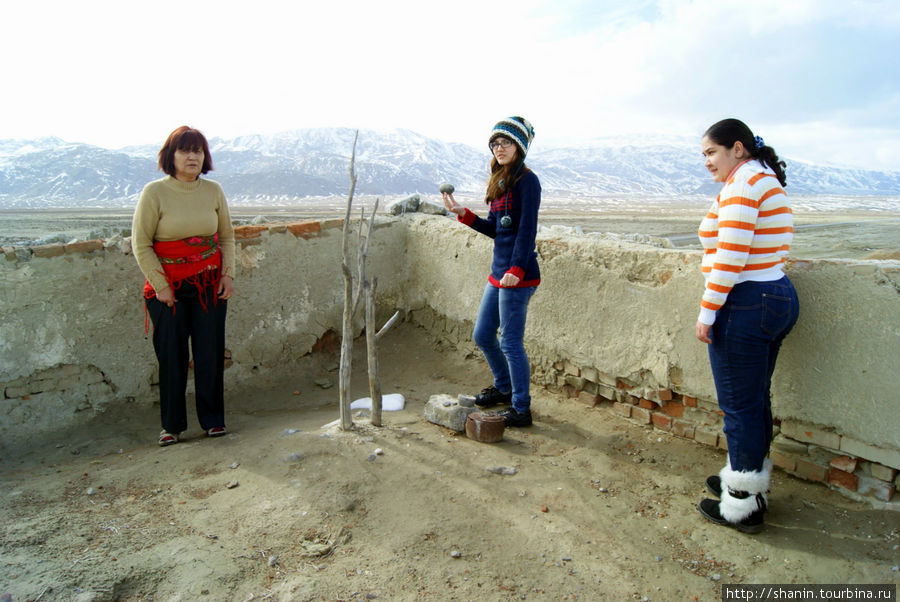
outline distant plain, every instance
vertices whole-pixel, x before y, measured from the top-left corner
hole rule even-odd
[[[875,250],[895,250],[895,257],[900,251],[900,198],[880,197],[869,198],[797,197],[791,199],[795,218],[795,234],[791,255],[798,258],[866,258]],[[614,236],[642,235],[666,239],[676,248],[699,248],[696,232],[699,222],[713,200],[705,197],[691,197],[677,200],[658,198],[596,198],[561,199],[544,197],[539,222],[542,227],[558,226],[577,229],[586,233],[608,233]],[[31,245],[37,242],[67,242],[72,239],[107,238],[115,234],[130,235],[132,208],[0,210],[0,245]],[[326,197],[300,200],[290,205],[261,207],[232,203],[231,210],[234,223],[245,224],[253,221],[276,222],[343,217],[346,211],[346,198]],[[364,207],[370,212],[376,197],[356,197],[351,216],[356,220]],[[458,194],[457,200],[482,215],[486,213],[482,201],[477,197]],[[378,212],[384,216],[384,208],[400,197],[381,199]],[[440,204],[440,196],[423,194],[421,200]]]

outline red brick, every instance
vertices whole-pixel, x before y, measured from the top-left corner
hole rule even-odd
[[[245,225],[241,226],[234,227],[235,240],[241,240],[260,237],[262,233],[268,230],[268,226],[250,225]]]
[[[716,448],[719,436],[719,431],[699,426],[695,430],[694,439],[698,442]]]
[[[617,379],[616,384],[617,389],[629,390],[633,388],[633,385],[630,385],[626,383],[620,379]]]
[[[672,432],[677,436],[692,439],[694,438],[695,425],[690,421],[678,419],[677,418],[673,420],[672,427]]]
[[[82,241],[71,243],[65,245],[65,253],[70,254],[87,253],[103,249],[103,244],[102,240],[94,239],[95,240]]]
[[[302,220],[304,221],[295,222],[287,224],[287,229],[297,237],[309,238],[321,231],[322,227],[321,223],[317,220]]]
[[[827,478],[829,483],[841,487],[850,491],[857,491],[859,480],[857,476],[851,473],[832,467],[829,469]]]
[[[592,394],[583,390],[578,392],[577,396],[577,400],[591,407],[598,405],[604,399],[596,394]]]
[[[632,406],[630,405],[617,402],[614,402],[613,405],[614,410],[619,414],[626,417],[631,417],[632,413]]]
[[[575,388],[568,384],[562,386],[562,391],[567,398],[574,398],[578,396],[579,391]]]
[[[805,443],[812,443],[816,445],[834,450],[841,450],[840,446],[841,436],[835,433],[826,431],[796,422],[789,420],[783,420],[781,427],[781,432],[786,436]]]
[[[818,482],[825,482],[827,478],[828,469],[807,459],[801,458],[797,459],[796,473],[803,478]]]
[[[663,430],[667,430],[668,431],[672,429],[672,425],[673,419],[669,416],[666,415],[659,412],[651,412],[651,420],[654,426]]]
[[[672,400],[673,396],[671,389],[662,389],[658,390],[656,394],[658,399],[661,401],[668,401]]]
[[[860,476],[857,493],[864,495],[870,496],[885,502],[890,502],[894,493],[894,486],[890,483],[864,476]]]
[[[830,460],[830,466],[835,469],[848,473],[852,473],[856,470],[858,462],[857,459],[845,455],[843,456],[838,456]]]
[[[644,409],[650,410],[654,410],[657,408],[657,404],[649,400],[642,398],[640,398],[638,402],[638,406]]]
[[[659,410],[669,416],[676,418],[680,418],[684,415],[685,406],[679,403],[670,401],[665,403]]]
[[[883,481],[893,482],[897,475],[898,471],[894,469],[874,462],[871,466],[872,476]]]
[[[321,227],[323,230],[327,229],[342,228],[344,223],[344,218],[332,218],[330,219],[326,219],[321,221]]]
[[[698,401],[696,397],[684,395],[683,398],[683,404],[688,407],[697,407]]]
[[[578,377],[581,375],[581,371],[579,367],[569,361],[565,361],[564,366],[566,374]]]
[[[651,413],[649,410],[635,406],[632,406],[632,410],[631,417],[636,420],[642,424],[651,424]]]
[[[785,453],[772,449],[771,448],[769,456],[774,465],[788,471],[792,472],[796,471],[797,461],[796,457],[791,454]]]
[[[64,246],[60,244],[50,244],[46,245],[39,245],[30,247],[34,257],[45,258],[49,258],[63,255],[65,251]]]

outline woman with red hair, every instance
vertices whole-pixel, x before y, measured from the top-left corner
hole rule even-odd
[[[160,447],[177,443],[180,434],[187,429],[186,393],[189,364],[193,358],[196,408],[201,428],[211,437],[225,435],[224,388],[225,321],[228,299],[232,296],[235,265],[234,232],[225,196],[218,183],[199,177],[213,169],[207,140],[200,131],[183,125],[172,132],[159,152],[158,166],[167,176],[147,185],[142,192],[133,217],[132,245],[138,264],[146,279],[144,293],[147,313],[153,324],[153,345],[159,364],[159,381],[162,430],[158,439]]]

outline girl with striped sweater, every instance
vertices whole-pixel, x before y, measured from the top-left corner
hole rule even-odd
[[[750,533],[762,531],[772,464],[767,458],[773,430],[770,394],[771,379],[781,343],[797,321],[799,307],[796,292],[782,268],[793,236],[793,216],[783,187],[786,182],[784,166],[773,149],[738,119],[726,119],[711,126],[705,133],[701,146],[707,169],[723,187],[700,226],[698,235],[705,250],[701,268],[706,282],[695,332],[698,339],[707,344],[719,405],[724,413],[724,430],[728,445],[729,463],[717,474],[706,479],[707,488],[721,500],[703,499],[698,508],[706,519]]]

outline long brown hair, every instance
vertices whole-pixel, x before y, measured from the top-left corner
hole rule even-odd
[[[516,155],[513,161],[504,166],[499,164],[495,157],[492,157],[491,164],[491,173],[488,183],[485,198],[485,203],[488,204],[493,200],[498,198],[511,189],[524,173],[528,169],[520,158],[520,150],[516,147]]]

